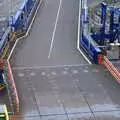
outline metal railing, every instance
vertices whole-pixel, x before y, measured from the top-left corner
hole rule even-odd
[[[109,71],[117,81],[120,85],[120,73],[118,69],[112,64],[106,56],[105,55],[102,63]]]

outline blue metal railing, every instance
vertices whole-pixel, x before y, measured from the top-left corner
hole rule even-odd
[[[25,1],[17,12],[15,16],[11,16],[11,17],[7,22],[7,26],[5,30],[1,32],[3,33],[0,34],[0,54],[2,54],[6,46],[6,45],[10,43],[10,37],[9,35],[13,33],[25,33],[27,30],[29,26],[33,16],[36,10],[38,5],[41,0],[25,0]]]

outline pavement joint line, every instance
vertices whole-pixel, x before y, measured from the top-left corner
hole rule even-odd
[[[35,115],[27,115],[24,117],[29,117],[42,116],[40,117],[44,116],[43,117],[47,116],[45,117],[50,116],[62,116],[67,114],[65,113],[61,114],[63,113],[59,114],[47,114]],[[77,112],[75,113],[67,113],[69,117],[69,115],[71,115],[84,114],[88,114],[92,112]],[[19,117],[22,115],[15,115]]]
[[[63,100],[61,100],[63,109],[64,109],[65,114],[68,120],[70,120],[69,117],[69,115],[67,111],[64,103]]]
[[[34,114],[36,115],[25,115],[24,117],[20,116],[23,114],[19,115],[15,115],[17,119],[18,118],[29,118],[33,117],[31,118],[37,117],[41,117],[39,118],[44,117],[57,116],[62,116],[66,115],[65,113],[63,114],[50,114],[38,115]],[[75,113],[69,113],[68,115],[77,115],[80,114],[78,115],[83,114],[91,114],[91,112],[77,112]],[[107,112],[113,112],[111,111],[106,111],[98,112],[94,111],[94,113],[98,113]],[[119,110],[115,110],[114,112],[120,112]]]
[[[56,18],[54,29],[53,31],[51,43],[48,56],[48,59],[50,59],[53,47],[55,36],[56,31],[59,18],[59,16],[62,4],[62,0],[60,0],[59,6]]]
[[[92,115],[93,115],[94,119],[95,120],[97,120],[95,116],[94,112],[91,107],[91,106],[88,101],[86,97],[83,95],[84,99],[90,110]]]
[[[82,95],[84,99],[84,101],[87,105],[90,111],[91,115],[92,115],[94,120],[96,120],[96,118],[93,110],[91,106],[88,101],[88,100],[84,94],[82,94]],[[80,79],[79,82],[78,80],[79,84],[77,87],[80,93],[81,93],[80,83]]]
[[[15,49],[17,44],[19,41],[19,40],[23,39],[27,37],[31,29],[34,22],[39,9],[41,4],[43,1],[44,0],[41,0],[36,10],[32,20],[25,35],[17,39],[9,55],[7,59],[7,61],[9,61]]]
[[[102,113],[105,112],[103,113],[112,112],[120,112],[120,108],[119,110],[109,110],[97,111],[92,111],[95,113]]]
[[[84,58],[89,64],[93,64],[91,62],[87,57],[82,51],[82,49],[81,51],[79,44],[80,46],[80,32],[81,28],[80,30],[81,24],[80,22],[81,18],[80,20],[81,12],[81,8],[82,0],[79,0],[79,11],[78,24],[78,33],[77,44],[77,48],[78,50]]]
[[[33,87],[34,86],[30,83],[33,95],[33,99],[34,99],[36,104],[36,108],[39,114],[40,117],[41,115],[41,114],[37,100]]]
[[[26,115],[24,116],[25,118],[28,117],[37,117],[42,116],[40,117],[44,116],[43,117],[47,116],[45,117],[50,116],[62,116],[67,114],[64,113],[62,114],[44,114],[38,115],[34,114],[30,115]],[[83,114],[90,114],[92,112],[75,112],[73,113],[68,113],[68,115],[72,115]],[[97,111],[94,111],[94,113],[99,113],[106,112],[104,113],[109,112],[120,112],[120,110],[115,110],[111,111],[99,111],[101,112]],[[20,115],[14,115],[17,117],[23,118],[21,115],[23,114]]]
[[[78,64],[74,65],[63,65],[49,66],[38,66],[24,67],[13,67],[14,71],[16,69],[20,70],[19,69],[23,70],[21,69],[35,69],[48,68],[56,68],[69,67],[74,67],[87,66],[92,66],[89,64]]]

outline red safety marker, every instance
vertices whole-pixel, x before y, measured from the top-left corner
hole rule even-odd
[[[98,62],[99,64],[103,64],[104,60],[104,57],[101,53],[98,57]]]
[[[104,60],[103,63],[106,68],[107,68],[117,81],[120,85],[120,73],[116,67],[112,64],[106,56],[104,56]]]

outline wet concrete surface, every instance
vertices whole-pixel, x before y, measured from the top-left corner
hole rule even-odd
[[[120,60],[118,58],[117,60],[113,60],[111,61],[112,63],[118,70],[120,73]]]
[[[19,95],[21,107],[20,110],[20,115],[13,116],[12,120],[119,120],[120,118],[119,114],[120,110],[120,97],[119,93],[120,87],[106,69],[100,66],[93,65],[89,65],[81,55],[76,49],[77,33],[78,12],[79,0],[63,0],[57,24],[53,46],[50,58],[48,58],[53,32],[55,27],[55,23],[60,0],[46,0],[46,2],[41,6],[39,10],[35,21],[28,37],[19,41],[14,51],[11,59],[13,70],[15,80]]]
[[[25,120],[30,118],[32,120],[36,120],[36,115],[38,118],[38,120],[60,120],[58,119],[65,120],[78,120],[84,119],[87,120],[100,120],[119,120],[120,118],[119,114],[120,112],[120,104],[119,100],[120,100],[119,92],[120,86],[114,81],[109,72],[105,69],[101,67],[93,65],[94,66],[86,65],[82,65],[78,66],[74,66],[56,67],[51,67],[43,68],[45,67],[29,69],[25,68],[26,69],[18,68],[14,68],[14,74],[20,98],[21,104],[21,117],[26,117],[22,119],[20,116],[16,116],[16,120],[20,119]]]

